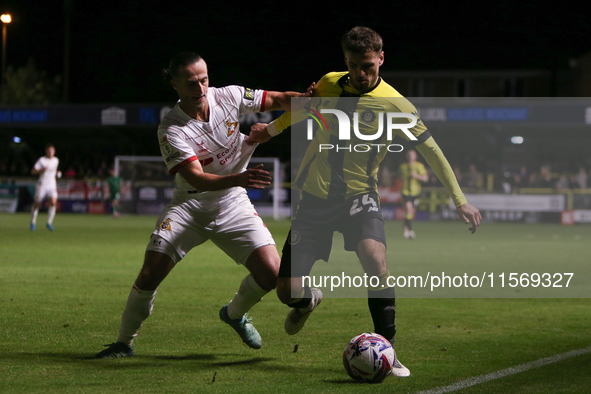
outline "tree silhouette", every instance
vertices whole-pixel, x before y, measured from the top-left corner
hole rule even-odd
[[[36,66],[33,58],[30,57],[26,65],[15,69],[13,66],[8,66],[6,72],[3,85],[0,89],[0,103],[6,105],[45,105],[59,102],[60,98],[60,92],[61,76],[55,76],[52,81],[48,76],[46,72],[38,70]]]

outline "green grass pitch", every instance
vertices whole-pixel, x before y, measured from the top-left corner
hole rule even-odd
[[[342,365],[342,351],[352,336],[373,329],[365,298],[326,298],[310,318],[304,330],[293,337],[282,332],[287,309],[271,292],[250,313],[264,341],[260,351],[247,348],[233,331],[219,320],[218,310],[232,298],[246,272],[209,242],[192,251],[172,272],[159,288],[153,314],[144,324],[135,343],[136,357],[118,360],[95,360],[90,357],[116,339],[120,317],[130,288],[141,265],[146,244],[155,223],[154,217],[125,216],[116,220],[108,216],[57,214],[53,234],[44,228],[45,214],[39,215],[36,232],[30,232],[28,214],[1,215],[0,244],[0,393],[96,393],[115,392],[138,393],[417,393],[591,345],[591,313],[590,298],[408,298],[398,289],[396,352],[411,372],[410,378],[389,378],[380,385],[357,384],[348,377]],[[568,262],[589,273],[591,227],[484,223],[474,236],[460,222],[416,222],[417,240],[404,240],[400,222],[387,223],[389,265],[392,274],[411,273],[425,261],[459,262],[459,268],[481,272],[494,263],[502,262],[498,269],[534,270],[537,262],[550,264],[557,273]],[[465,393],[584,393],[591,387],[591,353],[586,354],[460,390]],[[290,227],[287,221],[266,223],[281,246]],[[329,265],[354,259],[354,255],[341,252],[338,236]]]

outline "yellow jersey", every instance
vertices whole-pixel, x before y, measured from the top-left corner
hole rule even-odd
[[[402,178],[402,195],[407,196],[419,196],[421,192],[421,181],[411,176],[411,173],[415,172],[420,175],[426,175],[427,171],[424,165],[421,162],[415,161],[411,164],[407,162],[401,164],[399,170],[400,174]]]
[[[339,129],[336,115],[324,114],[327,126],[318,128],[305,154],[292,187],[324,199],[344,200],[359,194],[377,190],[377,175],[380,165],[388,151],[387,147],[392,143],[392,139],[397,135],[407,140],[411,140],[401,129],[393,129],[390,140],[384,129],[380,137],[374,141],[362,140],[353,132],[349,140],[339,140]],[[430,135],[420,118],[415,107],[395,89],[380,78],[374,87],[368,92],[360,93],[348,83],[349,72],[331,72],[323,77],[316,85],[314,97],[346,99],[315,100],[318,112],[321,108],[336,108],[348,114],[350,120],[354,119],[353,115],[357,112],[357,125],[360,135],[375,135],[380,122],[384,128],[386,112],[412,113],[417,119],[416,125],[407,130],[418,139],[416,143],[424,142]],[[401,119],[398,123],[409,123],[410,119]],[[329,145],[339,148],[321,149]]]

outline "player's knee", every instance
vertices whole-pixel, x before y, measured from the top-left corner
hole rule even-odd
[[[277,284],[277,295],[280,301],[284,304],[288,304],[293,302],[292,296],[291,293],[291,289],[289,279],[281,278],[279,278]]]
[[[144,263],[136,280],[136,285],[143,290],[155,290],[168,274],[174,266],[174,262],[169,256],[159,252],[147,251],[145,258]]]
[[[246,262],[245,266],[250,270],[253,276],[260,287],[268,291],[275,289],[277,285],[280,263],[280,258],[274,246],[271,248],[264,247],[252,253]]]
[[[270,291],[276,288],[278,283],[278,278],[280,261],[277,255],[277,260],[270,261],[266,266],[266,268],[264,271],[264,276],[267,287],[266,289]]]
[[[278,273],[278,267],[275,267],[271,262],[263,261],[262,260],[261,264],[251,264],[247,267],[250,271],[257,284],[263,289],[267,291],[271,291],[277,287]]]
[[[255,278],[256,282],[260,285],[259,286],[265,290],[270,291],[276,288],[277,286],[277,275],[269,271],[265,272],[263,272],[258,274]]]

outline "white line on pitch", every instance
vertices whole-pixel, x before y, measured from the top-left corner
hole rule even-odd
[[[493,380],[523,372],[532,369],[564,360],[569,358],[588,353],[591,353],[591,346],[589,347],[575,350],[549,357],[540,359],[535,361],[501,370],[492,373],[471,378],[461,381],[451,385],[420,392],[419,394],[441,394],[448,393]]]

